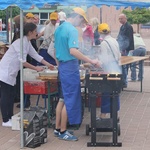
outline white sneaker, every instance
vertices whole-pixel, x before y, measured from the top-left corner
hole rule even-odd
[[[9,121],[7,122],[3,122],[2,125],[4,127],[12,127],[12,123]]]

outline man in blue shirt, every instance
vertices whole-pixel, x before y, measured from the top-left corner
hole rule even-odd
[[[64,105],[61,111],[61,118],[60,129],[56,129],[56,131],[59,131],[58,138],[64,140],[72,141],[76,141],[79,139],[78,138],[69,132],[67,130],[67,120],[69,121],[70,125],[75,124],[80,124],[82,119],[81,116],[81,92],[80,81],[79,66],[78,59],[92,64],[96,66],[96,67],[100,67],[99,61],[97,60],[92,60],[86,56],[81,53],[78,49],[79,47],[78,36],[78,32],[76,28],[74,27],[80,27],[82,23],[87,22],[86,15],[83,9],[76,7],[70,15],[67,21],[65,22],[56,29],[55,34],[55,42],[56,58],[58,61],[59,66],[58,67],[62,89],[63,94],[64,98]]]

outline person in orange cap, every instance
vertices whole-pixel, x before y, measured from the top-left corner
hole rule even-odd
[[[26,16],[28,18],[34,18],[34,15],[31,13],[27,13]]]
[[[109,25],[107,23],[103,23],[98,25],[98,32],[100,33],[101,43],[100,50],[101,52],[99,56],[99,60],[101,60],[102,64],[102,66],[101,66],[104,72],[109,73],[122,73],[122,70],[119,64],[119,62],[121,55],[119,48],[119,45],[115,38],[113,38],[110,34],[111,31]],[[107,113],[110,113],[110,100],[111,98],[110,93],[106,92],[105,92],[101,94],[101,111],[99,117],[97,117],[97,120],[104,119],[107,117]],[[118,103],[118,111],[120,107],[120,100],[119,95],[116,95],[115,98],[117,99]]]
[[[33,22],[34,20],[34,14],[30,13],[27,13],[25,17],[26,17],[26,21],[29,22]]]
[[[54,65],[56,65],[55,59],[51,56],[49,55],[47,51],[48,51],[49,46],[51,42],[54,42],[54,33],[56,29],[58,26],[57,22],[58,18],[58,13],[56,12],[52,12],[50,15],[50,20],[49,24],[46,25],[44,32],[44,39],[42,43],[39,48],[39,54],[45,58],[45,60],[53,64]]]
[[[68,131],[67,128],[67,122],[68,120],[70,125],[77,124],[81,124],[82,119],[81,112],[81,91],[80,80],[79,67],[79,63],[78,59],[92,64],[96,66],[96,67],[100,67],[99,61],[97,60],[92,60],[86,56],[84,55],[78,50],[79,46],[78,35],[78,30],[75,28],[81,26],[82,22],[88,21],[86,17],[86,13],[85,12],[82,8],[78,7],[76,7],[70,15],[68,19],[56,29],[54,36],[55,38],[55,42],[54,46],[55,48],[56,58],[58,62],[59,78],[61,82],[62,92],[64,99],[64,103],[58,102],[57,107],[59,107],[61,116],[59,124],[55,129],[54,131],[54,135],[58,137],[58,138],[62,140],[73,141],[77,141],[78,139],[77,137],[73,135],[73,133]],[[56,115],[56,120],[58,119]]]

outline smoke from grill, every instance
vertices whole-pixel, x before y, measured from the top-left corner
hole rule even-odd
[[[92,66],[92,70],[101,71],[108,73],[117,73],[121,74],[122,72],[121,65],[120,67],[119,63],[114,59],[115,60],[109,59],[109,55],[103,54],[101,52],[101,46],[92,46],[92,48],[90,48],[87,50],[86,51],[84,47],[82,50],[85,51],[83,53],[92,59],[98,59],[100,61],[101,67],[102,68],[94,68],[94,66]]]

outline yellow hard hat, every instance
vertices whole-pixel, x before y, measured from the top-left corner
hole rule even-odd
[[[98,27],[98,32],[106,34],[110,32],[110,29],[108,24],[106,23],[101,23],[103,24],[99,24]]]
[[[78,14],[82,16],[85,20],[87,22],[89,21],[87,20],[85,11],[81,8],[79,7],[75,7],[77,8],[73,8],[73,11]]]
[[[27,13],[26,16],[28,18],[34,18],[34,15],[31,13]]]
[[[50,20],[58,20],[58,13],[54,12],[53,11],[50,15]]]

